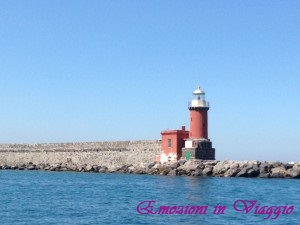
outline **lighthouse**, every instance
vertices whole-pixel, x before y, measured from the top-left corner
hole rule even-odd
[[[212,143],[208,137],[208,117],[209,103],[205,99],[205,92],[198,86],[193,93],[193,98],[191,102],[189,102],[188,108],[190,112],[190,125],[189,138],[185,140],[185,145],[182,149],[182,158],[189,160],[190,159],[194,159],[215,160],[215,150],[212,146]]]
[[[205,99],[205,92],[198,86],[193,93],[193,99],[189,103],[188,108],[190,112],[190,131],[186,131],[185,126],[178,130],[165,130],[161,132],[162,137],[161,144],[161,154],[156,155],[156,161],[163,163],[165,162],[176,161],[180,159],[186,159],[188,160],[192,159],[215,160],[215,150],[212,146],[212,143],[208,137],[208,117],[209,103]]]

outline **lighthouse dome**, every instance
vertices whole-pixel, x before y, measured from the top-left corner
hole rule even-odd
[[[205,101],[205,93],[200,87],[199,85],[196,90],[193,93],[193,100],[189,103],[189,107],[198,107],[209,108],[209,103]]]
[[[195,95],[202,95],[206,93],[200,88],[200,87],[199,85],[197,88],[193,93]]]

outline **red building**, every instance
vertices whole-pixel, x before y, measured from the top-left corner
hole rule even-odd
[[[162,148],[162,154],[160,160],[167,161],[171,161],[178,160],[180,159],[182,155],[182,151],[181,150],[185,145],[185,139],[189,139],[189,131],[185,131],[185,125],[184,127],[183,125],[181,130],[169,130],[163,131],[161,132],[162,138],[161,144]]]

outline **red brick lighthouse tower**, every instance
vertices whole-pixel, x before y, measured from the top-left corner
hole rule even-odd
[[[182,150],[182,158],[189,159],[194,159],[215,160],[215,150],[212,146],[212,142],[208,138],[208,116],[207,116],[209,108],[209,102],[206,102],[205,97],[205,92],[198,87],[193,93],[193,100],[189,102],[190,120],[190,127],[189,138],[185,140],[185,146]]]
[[[189,138],[199,139],[202,138],[208,139],[207,113],[209,109],[209,103],[205,101],[205,95],[204,91],[201,90],[199,86],[198,86],[196,90],[193,92],[194,98],[189,104],[190,116],[190,129]]]

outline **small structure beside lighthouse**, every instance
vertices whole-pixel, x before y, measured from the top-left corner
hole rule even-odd
[[[162,138],[161,144],[161,148],[162,152],[161,153],[156,160],[157,161],[164,162],[171,161],[175,161],[179,160],[182,156],[182,149],[185,145],[185,140],[189,138],[189,131],[185,131],[185,126],[182,126],[181,130],[166,130],[161,132]]]
[[[208,138],[208,117],[209,103],[205,99],[205,92],[198,86],[196,90],[193,93],[193,99],[189,104],[188,108],[190,112],[190,131],[186,131],[184,126],[182,126],[181,130],[168,130],[160,132],[162,136],[161,149],[162,151],[160,155],[157,155],[156,160],[162,163],[170,161],[175,161],[181,159],[192,159],[215,160],[215,150],[212,146],[212,142]]]

